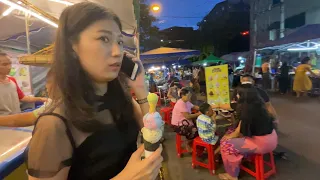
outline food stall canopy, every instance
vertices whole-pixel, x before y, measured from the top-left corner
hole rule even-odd
[[[187,59],[182,59],[184,60],[180,60],[170,61],[166,62],[167,65],[173,65],[171,64],[178,65],[183,65],[184,66],[192,64],[190,63],[192,62]]]
[[[1,51],[7,52],[12,58],[27,53],[27,42],[26,35],[25,16],[24,12],[14,9],[0,1],[0,10],[1,14],[0,19],[1,28],[0,35],[0,47]],[[31,139],[33,127],[27,127],[25,128],[0,128],[0,136],[5,137],[3,136],[9,137],[0,139],[0,179],[4,179],[9,174],[23,163],[24,159],[24,150],[28,144],[29,140]],[[28,23],[29,31],[30,49],[32,53],[38,52],[31,56],[26,56],[27,64],[32,64],[32,61],[37,62],[34,64],[46,64],[51,62],[52,51],[53,49],[52,42],[53,44],[56,28],[34,17],[30,17]],[[111,9],[118,15],[122,23],[125,46],[131,48],[135,48],[134,41],[134,37],[137,25],[134,13],[133,0],[89,0],[93,2],[100,3],[101,5]],[[58,18],[63,10],[67,6],[63,4],[48,0],[20,0],[21,2],[17,5],[18,0],[6,0],[7,4],[13,3],[18,7],[22,6],[38,16],[45,17],[46,15],[32,9],[23,4],[24,2],[28,2],[32,4],[36,7],[50,15],[53,19]],[[88,0],[68,0],[68,2],[77,3],[86,1]],[[20,169],[24,172],[21,174],[25,175],[25,168]],[[24,179],[19,177],[15,177],[11,179]],[[2,14],[7,11],[7,16]],[[8,9],[13,11],[9,13]],[[41,67],[33,67],[37,69]],[[37,74],[41,74],[42,71]],[[33,80],[33,85],[35,85]]]
[[[222,62],[220,63],[225,63],[226,61],[217,57],[212,54],[210,54],[206,59],[194,62],[194,63],[191,64],[194,65],[200,65],[200,66],[204,64],[205,64],[209,65],[213,63],[217,63]]]
[[[239,57],[246,58],[250,55],[250,52],[248,51],[244,52],[233,52],[229,54],[224,55],[220,57],[222,59],[229,62],[235,62],[239,61]]]
[[[155,63],[149,64],[144,64],[144,68],[145,66],[146,68],[154,66],[154,67],[158,66],[162,67],[163,66],[167,67],[174,66],[174,65],[177,66],[181,65],[182,66],[187,66],[191,64],[191,62],[189,60],[185,59],[183,60],[177,60],[162,62]]]
[[[181,60],[187,59],[193,57],[198,56],[200,55],[200,51],[196,50],[194,50],[175,48],[161,47],[156,49],[155,49],[145,52],[140,55],[140,59],[142,60],[143,64],[160,63],[164,63],[172,61],[178,61],[177,63]]]
[[[305,42],[314,40],[318,40],[320,37],[320,24],[309,24],[297,29],[297,30],[286,36],[280,39],[273,41],[267,41],[266,43],[262,44],[257,47],[259,49],[282,49],[286,47],[288,47],[295,44]]]
[[[4,47],[5,48],[13,50],[21,50],[27,52],[27,46],[25,22],[25,15],[22,11],[14,10],[6,16],[1,16],[0,19],[1,28],[0,35],[0,48]],[[135,48],[134,41],[134,36],[136,29],[137,25],[135,15],[134,13],[133,0],[90,0],[90,1],[98,3],[114,11],[118,15],[121,20],[123,28],[124,41],[126,46],[131,48]],[[29,19],[29,26],[30,48],[32,53],[33,53],[53,43],[56,30],[56,28],[32,16]],[[47,0],[27,0],[32,4],[53,17],[58,19],[61,13],[67,5],[53,1]],[[2,13],[8,9],[9,9],[9,6],[0,2],[0,12]],[[68,2],[77,3],[87,1],[85,0],[68,0]],[[20,5],[26,8],[28,7],[23,4]]]

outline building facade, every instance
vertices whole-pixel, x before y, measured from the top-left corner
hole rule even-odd
[[[196,39],[197,31],[195,30],[191,27],[180,27],[174,26],[176,27],[169,27],[171,28],[164,29],[159,32],[161,44],[163,46],[175,48],[181,48],[190,49],[194,48],[194,43]]]
[[[251,43],[251,48],[259,46],[263,46],[264,43],[270,40],[272,41],[280,38],[282,31],[284,36],[285,36],[293,32],[298,28],[310,24],[320,24],[320,0],[252,0],[250,3],[251,9],[250,13],[250,17]]]
[[[249,31],[250,27],[250,8],[248,0],[226,0],[215,5],[211,11],[198,23],[199,29],[199,33],[203,44],[211,46],[211,44],[214,48],[214,55],[220,56],[236,51],[247,51],[249,47],[249,36],[247,33],[246,36],[241,35],[241,32]]]

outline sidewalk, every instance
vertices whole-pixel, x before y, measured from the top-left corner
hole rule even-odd
[[[278,151],[284,151],[288,154],[289,160],[276,159],[277,175],[270,178],[270,180],[320,180],[320,143],[318,139],[320,138],[320,112],[320,100],[316,99],[309,99],[309,98],[298,100],[290,96],[278,96],[271,99],[280,117],[280,123],[279,144]],[[175,143],[175,134],[170,128],[166,128],[164,147],[165,149],[165,157],[166,161],[164,166],[167,176],[167,180],[218,180],[218,176],[211,176],[207,169],[201,168],[192,169],[191,164],[191,155],[186,155],[179,159],[176,154]],[[241,173],[240,178],[242,180],[253,180],[255,179],[245,173]],[[224,172],[222,163],[218,165],[217,173]]]

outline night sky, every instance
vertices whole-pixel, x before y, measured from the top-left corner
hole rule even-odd
[[[197,30],[197,23],[201,21],[202,19],[215,5],[224,0],[148,0],[149,4],[156,3],[161,5],[161,9],[162,11],[157,14],[153,14],[160,20],[154,24],[160,28],[160,29],[164,29],[173,26],[192,27]],[[188,18],[177,18],[179,17],[190,17]],[[168,17],[165,16],[170,16]]]

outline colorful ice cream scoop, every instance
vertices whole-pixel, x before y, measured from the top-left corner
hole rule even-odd
[[[149,96],[148,94],[147,98],[149,105],[149,113],[153,113],[156,112],[156,106],[158,101],[158,97],[159,98],[157,94],[151,93],[149,93]]]
[[[163,120],[162,119],[162,118],[158,112],[153,112],[155,113],[150,113],[146,114],[143,118],[144,127],[150,129],[160,129],[164,124]]]
[[[147,97],[149,104],[152,103],[156,104],[158,100],[158,95],[154,93],[149,93]]]
[[[162,137],[163,133],[161,129],[151,130],[144,127],[145,128],[142,128],[141,132],[142,132],[144,140],[152,144],[159,142]]]

